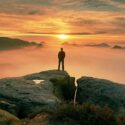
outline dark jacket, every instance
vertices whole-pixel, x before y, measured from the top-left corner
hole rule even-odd
[[[60,51],[58,54],[59,61],[60,60],[64,60],[65,56],[65,52],[64,51]]]

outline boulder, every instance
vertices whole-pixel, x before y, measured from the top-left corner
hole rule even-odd
[[[78,86],[77,100],[79,103],[83,103],[87,102],[90,103],[94,103],[94,104],[102,106],[102,107],[107,106],[109,107],[116,112],[121,114],[125,114],[125,85],[123,84],[114,83],[114,82],[107,80],[95,78],[89,77],[83,77],[77,80]]]
[[[19,117],[19,118],[32,117],[39,113],[43,111],[51,111],[55,110],[62,101],[62,99],[57,96],[55,91],[56,91],[55,87],[56,87],[54,84],[55,82],[59,84],[64,82],[68,84],[72,83],[72,85],[74,85],[74,81],[73,78],[70,77],[67,72],[63,71],[51,70],[50,71],[46,71],[32,74],[21,77],[15,78],[8,78],[0,79],[0,108],[1,108]],[[55,81],[52,80],[54,79]]]

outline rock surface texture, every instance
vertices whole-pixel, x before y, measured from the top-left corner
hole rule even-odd
[[[77,101],[80,103],[88,102],[96,104],[102,106],[108,106],[112,109],[118,113],[123,114],[125,114],[125,85],[123,84],[114,83],[114,82],[102,79],[100,79],[89,77],[83,77],[77,80],[78,84],[78,90],[77,97]]]
[[[60,104],[62,100],[59,97],[58,98],[54,92],[54,85],[52,81],[51,83],[51,79],[54,79],[56,82],[56,79],[60,79],[60,82],[66,81],[65,82],[69,83],[72,78],[68,75],[68,73],[64,71],[50,70],[51,71],[46,71],[38,73],[30,74],[32,75],[27,75],[22,77],[14,78],[10,78],[0,79],[0,109],[3,109],[11,113],[20,118],[31,117],[43,111],[50,111],[55,109]]]

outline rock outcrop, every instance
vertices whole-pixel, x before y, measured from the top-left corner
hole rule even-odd
[[[56,94],[59,89],[54,85],[65,83],[71,85],[74,87],[74,78],[72,78],[67,74],[69,73],[62,71],[52,70],[50,71],[46,71],[25,76],[16,78],[10,78],[0,79],[0,108],[6,110],[20,118],[29,117],[31,117],[43,111],[51,111],[57,108],[60,103],[62,102],[62,98],[61,98]],[[63,95],[60,96],[63,97]]]
[[[77,97],[77,101],[80,103],[88,102],[96,104],[102,106],[108,106],[112,109],[118,113],[120,113],[125,114],[125,86],[124,84],[120,84],[112,82],[107,80],[94,78],[90,77],[83,77],[77,80],[78,84],[78,90]]]

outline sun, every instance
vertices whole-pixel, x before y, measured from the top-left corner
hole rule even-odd
[[[65,34],[59,34],[58,37],[59,39],[64,40],[68,39],[69,36]]]

